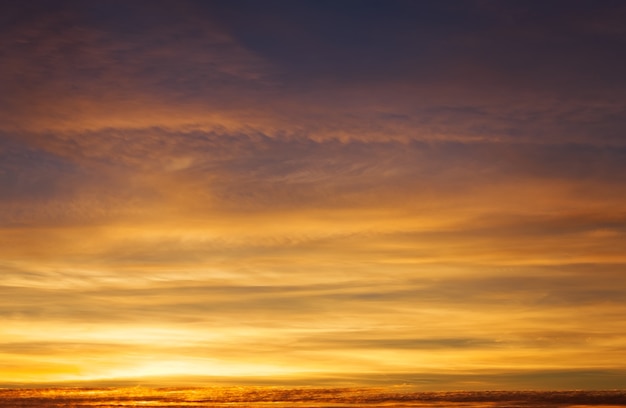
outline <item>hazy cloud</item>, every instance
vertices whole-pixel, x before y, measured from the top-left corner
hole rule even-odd
[[[429,3],[370,1],[317,2],[179,1],[90,3],[41,1],[1,6],[0,19],[0,269],[1,379],[46,382],[147,376],[245,376],[274,375],[286,382],[407,383],[428,387],[546,386],[576,388],[620,383],[626,333],[620,328],[625,311],[626,171],[623,6],[611,1],[550,1],[540,4],[493,1]]]

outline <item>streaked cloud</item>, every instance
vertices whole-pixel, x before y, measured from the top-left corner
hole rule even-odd
[[[0,117],[0,305],[0,382],[52,383],[149,377],[237,378],[241,381],[300,383],[407,383],[445,389],[457,384],[473,388],[581,387],[620,384],[626,332],[620,328],[625,311],[626,211],[624,124],[623,33],[617,21],[625,9],[611,2],[533,5],[474,2],[445,4],[274,2],[151,2],[91,4],[38,2],[2,6]]]

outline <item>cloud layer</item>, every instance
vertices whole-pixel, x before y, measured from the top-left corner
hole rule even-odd
[[[185,375],[323,382],[324,378],[363,384],[379,383],[381,376],[399,382],[427,383],[442,389],[480,377],[480,388],[541,388],[544,375],[554,387],[577,388],[592,371],[592,389],[623,371],[625,331],[620,327],[626,310],[626,167],[624,83],[624,6],[611,2],[549,2],[542,6],[518,3],[470,2],[426,5],[408,2],[268,2],[264,8],[254,2],[108,2],[104,4],[36,1],[25,5],[2,5],[0,108],[0,321],[0,382],[35,383]]]

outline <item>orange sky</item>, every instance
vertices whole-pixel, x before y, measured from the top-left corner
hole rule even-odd
[[[317,384],[411,384],[425,389],[498,388],[618,388],[626,386],[626,163],[623,5],[607,1],[549,2],[544,6],[493,2],[345,2],[343,6],[314,2],[238,2],[38,2],[1,7],[0,129],[0,385],[70,384],[128,380],[134,383],[214,378],[233,383]]]

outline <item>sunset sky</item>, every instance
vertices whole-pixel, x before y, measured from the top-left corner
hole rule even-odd
[[[626,2],[619,0],[462,0],[295,0],[95,0],[55,1],[29,0],[0,3],[0,385],[177,382],[357,385],[411,384],[422,389],[626,388]]]

